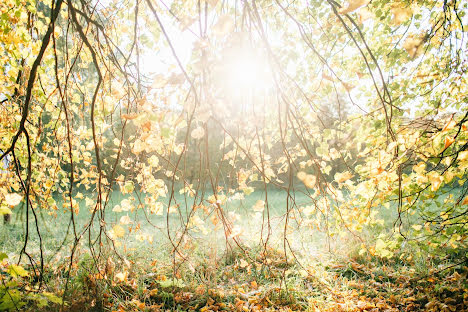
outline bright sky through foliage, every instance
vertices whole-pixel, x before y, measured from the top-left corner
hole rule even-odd
[[[468,218],[468,114],[467,1],[451,0],[77,0],[1,0],[0,7],[0,213],[4,224],[0,229],[0,311],[104,311],[119,312],[166,311],[466,311]]]

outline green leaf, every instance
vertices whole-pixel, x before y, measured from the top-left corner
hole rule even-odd
[[[126,181],[124,188],[127,193],[129,193],[133,192],[134,188],[134,184],[133,181]]]
[[[20,277],[25,277],[29,275],[29,274],[22,266],[14,265],[16,264],[11,264],[8,269],[8,273],[12,276],[15,277],[22,276]]]
[[[62,304],[62,298],[55,295],[55,294],[48,292],[43,292],[45,293],[41,293],[51,302],[57,304]]]
[[[185,287],[185,285],[181,279],[177,279],[177,278],[175,279],[168,279],[164,281],[158,281],[158,282],[162,288],[177,287],[181,288],[184,287]]]
[[[7,254],[3,252],[0,252],[0,261],[4,261],[3,260],[8,258]]]

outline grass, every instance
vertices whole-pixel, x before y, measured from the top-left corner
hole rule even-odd
[[[173,252],[173,247],[167,236],[165,216],[148,215],[151,226],[140,210],[128,213],[134,224],[141,223],[140,231],[154,235],[153,243],[139,241],[127,231],[116,250],[119,256],[106,247],[102,249],[97,264],[89,252],[87,235],[83,238],[77,248],[68,286],[67,306],[69,311],[192,311],[265,311],[269,310],[332,311],[359,311],[375,309],[394,311],[406,310],[411,311],[436,306],[462,307],[466,304],[462,289],[466,289],[466,268],[459,266],[438,272],[438,267],[450,266],[450,261],[440,262],[430,260],[422,253],[410,260],[406,258],[382,259],[368,255],[358,256],[359,245],[356,240],[334,238],[331,252],[324,232],[304,226],[291,216],[289,221],[292,228],[285,231],[286,194],[277,190],[268,190],[271,236],[267,235],[267,222],[252,210],[256,202],[264,199],[265,193],[257,191],[242,200],[228,201],[223,210],[231,218],[237,215],[240,219],[236,221],[243,229],[239,246],[230,238],[226,240],[223,228],[214,226],[209,220],[212,213],[206,216],[205,224],[212,230],[205,235],[192,229],[179,246],[180,254]],[[46,262],[45,278],[50,291],[62,296],[70,261],[71,231],[66,235],[70,214],[58,212],[56,218],[44,213],[39,217]],[[0,251],[6,252],[12,262],[16,260],[24,239],[24,220],[13,217],[11,224],[0,227]],[[110,225],[118,221],[124,213],[112,212],[112,208],[128,197],[114,191],[107,210],[105,222]],[[29,241],[27,251],[37,257],[39,250],[38,237],[31,220]],[[179,214],[170,214],[171,237],[176,238],[179,217],[186,221],[187,215],[183,211]],[[90,216],[82,200],[80,212],[76,217],[78,228],[84,227]],[[297,206],[306,204],[311,200],[301,192],[295,192]],[[185,197],[177,192],[176,201],[184,203]],[[417,252],[409,245],[404,252]],[[269,242],[267,249],[263,244],[268,236]],[[388,222],[391,211],[385,210]],[[448,298],[454,298],[455,302],[446,302]],[[44,311],[53,307],[52,302]],[[38,306],[30,306],[33,311]]]

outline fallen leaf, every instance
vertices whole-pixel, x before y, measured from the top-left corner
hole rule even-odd
[[[240,267],[242,268],[246,268],[248,266],[248,262],[243,259],[240,259]]]

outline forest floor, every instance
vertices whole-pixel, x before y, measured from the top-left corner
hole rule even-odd
[[[45,215],[41,219],[47,226],[42,235],[45,262],[42,291],[38,291],[39,279],[32,274],[11,278],[11,268],[23,245],[24,231],[21,218],[13,218],[11,224],[0,228],[0,252],[5,253],[1,264],[0,311],[141,311],[395,311],[468,311],[468,264],[463,254],[440,257],[431,256],[419,250],[406,250],[390,259],[358,254],[359,243],[351,241],[335,241],[330,247],[322,233],[298,230],[287,242],[272,234],[267,248],[257,242],[238,245],[232,242],[227,244],[222,232],[213,232],[209,239],[199,237],[179,255],[173,253],[170,243],[160,238],[164,232],[157,228],[164,223],[162,216],[151,219],[156,228],[145,228],[156,233],[151,244],[128,239],[117,248],[118,253],[102,248],[98,268],[84,238],[76,248],[74,259],[70,261],[70,238],[66,240],[67,219]],[[245,228],[259,226],[258,221],[246,213],[263,194],[253,194],[252,198],[233,208],[245,221]],[[32,232],[27,251],[36,257],[40,251],[37,238]],[[270,193],[272,212],[277,211],[283,204],[280,194]],[[281,233],[282,222],[272,217],[273,233]],[[286,242],[294,250],[302,251],[284,257]],[[85,224],[85,211],[79,215],[78,225]],[[27,259],[23,258],[22,265],[31,272]],[[243,235],[246,239],[256,234],[247,230]],[[13,305],[7,301],[14,297],[20,305]],[[119,220],[120,215],[110,214],[109,219]],[[307,200],[298,196],[297,202]],[[117,198],[113,204],[119,203],[122,198]],[[67,284],[69,268],[71,273]]]
[[[126,265],[113,267],[114,271],[105,276],[99,274],[89,274],[88,268],[92,265],[92,259],[82,260],[77,264],[76,275],[71,279],[64,311],[200,311],[204,312],[213,311],[466,311],[468,307],[467,267],[463,265],[451,267],[445,263],[418,272],[418,265],[409,261],[396,261],[371,258],[337,259],[321,262],[303,268],[292,262],[286,262],[280,253],[271,250],[246,257],[244,251],[238,250],[215,264],[210,258],[189,270],[180,270],[175,277],[165,262],[153,261],[152,266],[144,268],[131,260]],[[59,297],[63,291],[64,279],[55,279],[63,268],[57,268],[50,274],[49,285]],[[36,305],[24,306],[24,311],[59,311],[60,304],[49,303],[40,310]]]

